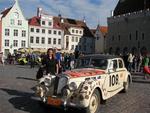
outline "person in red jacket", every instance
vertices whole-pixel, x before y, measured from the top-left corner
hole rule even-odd
[[[146,80],[148,77],[150,77],[150,72],[149,63],[149,58],[147,54],[146,54],[144,58],[144,63],[143,61],[144,66],[143,69],[145,70],[143,70],[145,74],[144,75]],[[148,75],[149,75],[149,76],[148,76]]]

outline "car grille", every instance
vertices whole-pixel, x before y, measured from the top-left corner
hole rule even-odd
[[[66,86],[68,81],[68,78],[64,76],[60,76],[62,77],[58,76],[55,78],[54,89],[54,95],[61,95],[61,92],[62,88]]]

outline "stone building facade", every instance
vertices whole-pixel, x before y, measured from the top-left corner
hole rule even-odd
[[[117,5],[114,11],[114,15],[108,18],[108,28],[107,47],[107,51],[112,54],[126,53],[130,52],[135,53],[135,54],[140,52],[144,53],[145,52],[150,51],[150,45],[149,47],[150,41],[150,31],[149,33],[150,25],[150,2],[146,0],[120,0]]]

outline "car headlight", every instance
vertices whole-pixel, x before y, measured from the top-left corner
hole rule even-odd
[[[46,86],[51,86],[51,79],[47,78],[46,77],[44,81],[45,85]]]
[[[70,91],[74,91],[77,90],[77,86],[75,82],[71,82],[68,86],[68,87]]]
[[[62,90],[62,94],[65,98],[66,97],[71,93],[69,89],[65,88],[63,88]]]

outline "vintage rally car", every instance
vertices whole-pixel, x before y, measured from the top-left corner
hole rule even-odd
[[[126,92],[128,89],[129,85],[132,81],[132,79],[131,75],[127,70],[124,65],[124,61],[120,57],[108,55],[102,55],[98,54],[100,55],[88,55],[80,57],[79,59],[76,63],[75,69],[69,70],[59,75],[49,75],[43,76],[40,80],[39,78],[38,84],[36,88],[36,93],[41,99],[43,103],[53,106],[61,107],[63,106],[64,108],[68,107],[72,107],[81,108],[84,112],[89,113],[98,113],[100,106],[100,104],[104,103],[107,99],[113,96],[121,91]]]

